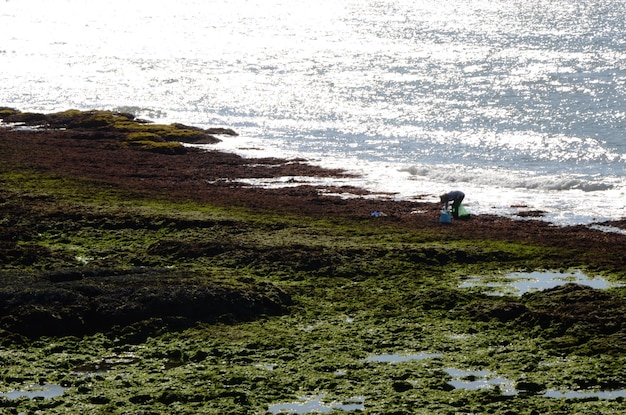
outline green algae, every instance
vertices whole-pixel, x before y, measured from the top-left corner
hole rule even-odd
[[[19,123],[31,126],[62,130],[82,138],[100,138],[104,136],[113,137],[118,137],[121,145],[133,149],[170,154],[182,154],[186,150],[182,143],[215,143],[220,141],[215,135],[238,135],[233,130],[224,128],[203,129],[178,123],[167,124],[156,124],[137,118],[133,114],[113,111],[98,110],[82,111],[73,109],[50,114],[24,113],[14,109],[1,107],[0,112],[0,120],[7,123]]]
[[[624,399],[553,399],[540,395],[547,389],[620,389],[626,384],[623,372],[626,357],[616,349],[611,355],[585,352],[593,346],[562,347],[570,335],[554,337],[548,326],[518,327],[514,321],[476,319],[471,310],[515,304],[518,299],[496,298],[456,288],[462,278],[479,273],[486,275],[524,269],[551,268],[560,260],[558,251],[516,242],[470,241],[438,241],[432,233],[403,230],[366,221],[320,220],[154,199],[122,192],[100,184],[35,174],[3,171],[1,210],[18,203],[23,214],[2,216],[2,232],[10,239],[12,252],[35,253],[28,262],[4,255],[0,276],[5,282],[16,272],[40,279],[44,272],[63,269],[131,269],[136,266],[199,272],[206,279],[219,284],[273,284],[289,293],[294,301],[288,312],[277,316],[259,315],[252,321],[203,322],[181,330],[156,332],[144,339],[108,332],[79,336],[4,339],[0,351],[1,393],[33,384],[55,384],[66,388],[62,396],[46,399],[0,399],[0,406],[9,413],[103,413],[112,414],[183,413],[266,413],[270,405],[295,401],[302,396],[324,396],[325,401],[345,402],[361,396],[365,413],[418,413],[441,414],[468,413],[617,413],[626,409]],[[480,390],[452,389],[446,367],[470,370],[487,370],[534,390],[508,397],[496,389]],[[435,354],[432,358],[390,364],[367,361],[368,355],[403,354]],[[529,297],[527,307],[548,301]]]

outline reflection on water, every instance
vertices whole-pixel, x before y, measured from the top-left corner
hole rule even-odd
[[[448,373],[453,379],[448,383],[456,389],[476,390],[483,389],[489,389],[497,387],[501,390],[503,395],[515,395],[519,392],[515,388],[513,383],[511,380],[497,376],[495,376],[490,372],[485,370],[475,371],[462,370],[454,368],[448,368],[443,370]]]
[[[326,404],[322,402],[324,395],[320,395],[316,396],[301,397],[300,401],[291,403],[269,405],[268,411],[275,414],[280,413],[298,414],[317,413],[329,413],[335,410],[352,411],[364,411],[364,397],[355,397],[345,402],[333,402]]]
[[[589,398],[608,399],[626,398],[626,390],[563,390],[549,389],[543,392],[520,391],[515,386],[515,382],[487,370],[465,370],[451,367],[443,369],[452,379],[447,383],[457,390],[494,390],[504,396],[515,396],[521,393],[532,393],[539,397],[562,399],[585,399]],[[327,403],[323,403],[324,394],[319,395],[303,396],[296,402],[269,405],[268,412],[275,414],[283,413],[292,414],[325,413],[333,413],[337,411],[365,411],[365,396],[354,397],[344,401],[334,401]],[[424,354],[410,355],[389,354],[370,356],[366,361],[375,362],[394,363],[415,360],[421,360],[443,356],[440,354]],[[344,374],[344,372],[334,374]]]
[[[459,288],[481,287],[485,288],[485,293],[491,295],[516,295],[520,296],[528,292],[544,290],[571,283],[575,283],[591,287],[597,289],[605,289],[622,285],[622,284],[610,282],[600,276],[590,277],[579,270],[566,273],[555,271],[547,271],[519,272],[511,273],[501,278],[493,278],[475,277],[467,279],[460,284]]]
[[[510,396],[516,395],[520,392],[515,387],[514,382],[508,379],[493,374],[492,372],[485,370],[472,371],[453,368],[448,368],[443,370],[450,375],[453,379],[448,383],[456,389],[474,390],[499,388],[503,395]],[[548,398],[575,399],[585,399],[589,398],[608,399],[626,398],[626,390],[562,390],[550,389],[539,395]]]
[[[547,390],[543,396],[551,398],[579,399],[592,398],[607,399],[626,398],[626,390],[616,390],[610,391],[606,390],[594,391],[586,391],[558,390]]]
[[[52,398],[57,397],[63,395],[65,388],[58,385],[50,384],[45,384],[41,385],[34,385],[27,388],[25,390],[13,391],[5,393],[0,393],[0,397],[4,397],[10,400],[15,400],[24,397],[31,399],[36,398]]]

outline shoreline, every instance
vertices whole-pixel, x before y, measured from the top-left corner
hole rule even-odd
[[[240,180],[279,177],[342,177],[343,172],[306,165],[303,160],[247,159],[229,153],[187,150],[160,140],[159,134],[179,134],[186,129],[150,125],[147,131],[115,118],[104,124],[99,112],[98,126],[45,130],[0,130],[0,342],[4,351],[0,406],[14,413],[169,413],[265,413],[306,396],[319,398],[322,409],[330,402],[352,402],[359,396],[359,410],[370,413],[407,413],[406,408],[421,408],[430,414],[471,413],[592,413],[607,408],[617,414],[624,411],[626,302],[626,237],[578,226],[559,228],[542,222],[481,215],[447,225],[438,223],[439,204],[414,201],[382,201],[364,197],[343,199],[306,184],[278,190],[244,186]],[[466,283],[501,281],[512,272],[524,275],[550,269],[559,286],[519,294],[491,295],[478,285],[465,288]],[[504,379],[506,390],[494,384],[468,390],[455,373],[478,373]],[[40,384],[61,392],[51,397],[11,399],[29,387]],[[611,287],[599,290],[572,278],[584,275],[606,279]],[[567,399],[567,394],[576,392],[603,398]],[[142,143],[128,143],[128,134],[140,134]],[[339,187],[335,192],[363,190]],[[386,216],[370,216],[376,209]]]
[[[437,202],[440,193],[456,189],[466,192],[466,207],[474,214],[496,215],[513,218],[533,216],[558,226],[589,225],[602,222],[623,220],[626,216],[626,210],[607,202],[620,199],[623,195],[617,182],[597,191],[587,191],[581,187],[576,187],[577,180],[573,178],[562,187],[555,185],[546,187],[531,185],[527,188],[522,180],[519,184],[519,188],[509,185],[512,179],[505,170],[501,172],[503,176],[493,182],[472,181],[473,174],[461,165],[421,165],[419,158],[413,162],[405,161],[401,163],[375,161],[363,159],[351,159],[344,162],[331,154],[327,157],[314,153],[283,153],[281,147],[274,148],[274,142],[261,138],[242,137],[241,146],[239,139],[227,139],[215,145],[220,151],[232,152],[247,157],[260,157],[273,151],[286,156],[302,155],[315,165],[323,167],[344,167],[358,177],[352,181],[343,181],[376,194],[393,194],[394,199],[399,200]],[[518,171],[511,171],[513,177],[520,176],[527,177]],[[542,176],[546,180],[560,180],[549,176]],[[537,180],[540,178],[532,176],[527,180]],[[481,170],[478,175],[487,173]]]
[[[223,141],[219,135],[228,135],[227,140],[237,140],[237,133],[233,130],[225,128],[210,128],[203,137],[177,142],[177,137],[166,139],[170,145],[179,144],[181,152],[206,151],[210,153],[223,155],[223,159],[220,163],[240,164],[240,169],[223,170],[216,172],[222,176],[211,174],[207,179],[212,185],[227,186],[229,183],[237,187],[253,187],[274,192],[287,191],[296,187],[299,177],[305,179],[300,183],[303,188],[315,189],[319,196],[336,197],[348,199],[366,197],[381,204],[394,203],[414,203],[420,206],[428,205],[438,207],[438,203],[421,201],[426,195],[404,198],[395,197],[396,193],[388,193],[369,190],[356,184],[314,184],[316,179],[333,179],[346,182],[361,178],[340,168],[326,168],[320,163],[310,163],[304,158],[249,157],[234,150],[214,150],[209,147]],[[506,213],[481,213],[473,215],[487,217],[494,216],[516,221],[542,221],[550,226],[565,227],[583,226],[588,228],[621,235],[626,235],[626,217],[578,224],[556,223],[543,218],[548,212],[520,206],[509,206],[510,211]],[[48,132],[68,127],[55,115],[70,113],[87,114],[91,112],[114,113],[107,111],[82,111],[70,110],[54,114],[22,113],[16,110],[0,107],[0,130],[3,129],[2,110],[17,112],[16,121],[26,127],[22,132],[44,132],[40,124],[48,122],[49,117],[53,119],[52,123],[48,123]],[[289,186],[272,185],[266,186],[263,182],[270,183],[281,178],[285,181],[290,181]],[[69,127],[74,130],[94,128],[101,128],[97,125],[87,124]],[[200,128],[187,126],[183,124],[175,123],[170,125],[202,132]],[[146,126],[154,126],[151,121],[135,120]],[[122,114],[126,116],[135,117],[129,114]],[[436,211],[432,217],[438,216]],[[382,209],[373,208],[372,211]]]
[[[248,159],[235,154],[184,147],[185,151],[171,154],[120,145],[124,143],[126,132],[87,123],[78,127],[28,130],[0,129],[0,149],[6,162],[49,174],[68,175],[114,185],[137,192],[157,194],[164,198],[185,199],[222,206],[337,219],[375,220],[408,229],[421,229],[439,233],[442,239],[459,238],[522,241],[575,250],[585,257],[594,257],[619,269],[626,270],[626,235],[616,232],[608,232],[583,225],[556,226],[544,221],[532,219],[521,219],[492,215],[474,215],[469,221],[456,221],[450,226],[438,224],[439,204],[429,202],[384,200],[367,197],[371,192],[354,187],[320,188],[306,184],[299,186],[271,189],[245,185],[239,180],[248,179],[261,180],[287,176],[321,178],[346,178],[346,172],[313,166],[301,159],[287,160],[274,158]],[[596,224],[626,230],[626,219]],[[329,193],[349,192],[360,196],[353,198],[343,198]],[[370,218],[370,214],[375,211],[385,212],[385,217]],[[47,115],[28,117],[39,124]]]

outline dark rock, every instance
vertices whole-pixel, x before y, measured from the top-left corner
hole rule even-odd
[[[487,321],[494,319],[504,322],[511,321],[521,316],[528,311],[527,307],[523,304],[515,302],[508,302],[504,301],[500,302],[492,302],[480,301],[469,305],[466,309],[465,312],[473,316],[476,320]]]
[[[144,394],[140,394],[142,395],[136,395],[132,397],[129,398],[129,401],[134,404],[144,404],[148,403],[152,401],[152,397],[150,395]]]
[[[525,380],[521,380],[517,382],[516,383],[515,388],[521,392],[530,393],[531,393],[535,394],[545,390],[546,389],[544,385],[538,383]]]
[[[29,281],[28,290],[24,290],[24,282],[19,279],[0,288],[0,329],[30,337],[79,335],[115,329],[125,336],[141,337],[153,330],[161,330],[165,327],[174,328],[183,328],[198,322],[211,322],[227,320],[233,322],[253,319],[262,315],[275,315],[285,312],[291,303],[291,298],[272,284],[241,284],[236,286],[214,285],[202,280],[202,276],[186,275],[171,275],[168,270],[145,269],[144,274],[137,271],[104,270],[96,271],[78,269],[47,274],[37,282]]]
[[[536,210],[530,210],[526,211],[521,211],[516,214],[516,216],[523,217],[530,217],[534,218],[541,217],[545,216],[547,213],[546,211]]]
[[[97,405],[103,405],[107,404],[111,402],[111,399],[105,396],[100,395],[98,396],[94,396],[89,399],[90,403]]]
[[[402,381],[397,381],[393,382],[392,387],[395,391],[400,393],[403,392],[413,389],[413,385],[407,381],[401,380]]]

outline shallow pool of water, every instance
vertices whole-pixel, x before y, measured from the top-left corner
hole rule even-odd
[[[520,392],[515,388],[515,383],[511,380],[496,375],[489,371],[485,370],[471,371],[473,370],[462,370],[455,368],[447,368],[443,370],[450,375],[453,379],[448,383],[456,389],[474,390],[487,389],[498,387],[503,395],[510,396],[516,395]],[[626,390],[564,390],[548,389],[540,395],[547,398],[576,399],[585,399],[589,398],[608,399],[626,398]]]
[[[607,399],[626,398],[626,390],[613,390],[587,391],[557,390],[547,390],[543,396],[551,398],[577,399],[594,398],[603,399]]]
[[[515,395],[519,392],[515,389],[513,381],[499,376],[495,376],[492,372],[484,370],[475,371],[467,370],[462,370],[455,368],[447,368],[443,370],[450,375],[453,379],[448,383],[456,389],[476,390],[483,389],[491,389],[497,387],[500,389],[503,395]]]
[[[588,286],[597,289],[606,289],[612,287],[620,286],[623,284],[611,282],[599,276],[589,277],[580,270],[568,272],[549,271],[517,272],[511,273],[499,278],[475,277],[469,278],[463,281],[458,288],[464,288],[479,287],[484,288],[484,293],[491,295],[516,295],[520,296],[528,292],[539,291],[556,287],[570,283],[575,283]]]
[[[274,414],[282,413],[293,414],[322,413],[329,413],[334,410],[353,411],[364,411],[364,397],[354,397],[345,402],[333,402],[327,403],[321,402],[325,395],[319,395],[315,396],[311,396],[301,397],[298,402],[286,403],[270,405],[268,411]]]
[[[0,393],[0,397],[4,397],[10,400],[15,400],[23,397],[31,399],[36,398],[52,398],[57,397],[63,395],[65,388],[59,385],[49,384],[45,384],[41,385],[33,385],[28,387],[23,390],[18,390],[4,393]]]

